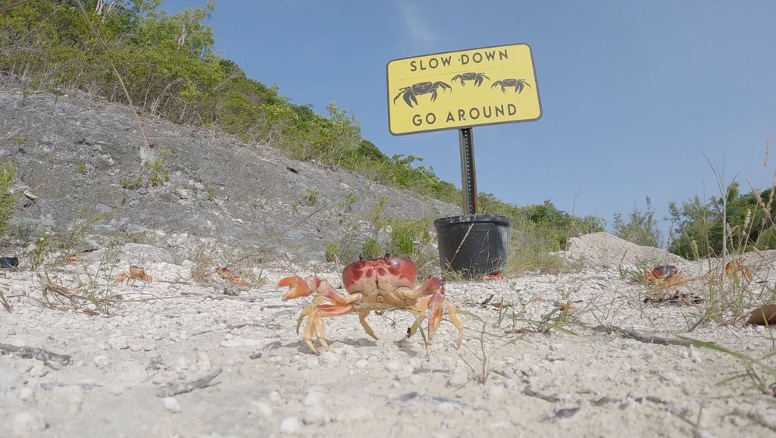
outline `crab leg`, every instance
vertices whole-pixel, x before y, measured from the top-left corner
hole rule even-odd
[[[306,316],[307,320],[303,336],[304,341],[315,354],[321,354],[312,342],[313,334],[325,350],[329,349],[325,336],[325,328],[323,322],[323,317],[337,316],[351,312],[354,303],[360,299],[359,295],[344,296],[338,293],[327,281],[314,277],[303,278],[295,276],[284,278],[278,282],[278,286],[288,286],[290,290],[283,296],[283,301],[300,297],[308,296],[314,292],[318,293],[313,302],[304,307],[297,321],[297,334]],[[323,304],[327,301],[331,301],[335,304]]]
[[[367,334],[373,338],[377,340],[378,338],[374,333],[373,329],[370,327],[366,321],[366,317],[370,314],[371,310],[364,310],[359,313],[359,319],[363,328],[364,328]]]
[[[453,325],[457,328],[459,333],[457,346],[460,347],[463,335],[463,325],[454,306],[444,297],[444,288],[441,280],[437,277],[430,276],[420,289],[415,291],[415,296],[423,296],[417,302],[414,308],[417,317],[415,321],[408,331],[408,337],[411,337],[418,329],[426,317],[424,310],[428,309],[428,337],[429,341],[432,339],[443,317],[444,311],[446,309]]]
[[[325,328],[323,324],[322,316],[318,312],[316,308],[313,308],[312,313],[308,318],[303,337],[304,341],[307,345],[316,355],[320,355],[319,350],[314,345],[312,341],[313,333],[324,350],[328,350],[329,347],[325,339]]]

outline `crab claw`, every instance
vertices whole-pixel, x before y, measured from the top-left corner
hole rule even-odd
[[[432,339],[443,317],[445,300],[443,282],[439,277],[429,276],[425,283],[415,293],[424,296],[428,296],[428,335],[430,341]]]
[[[444,289],[440,287],[430,298],[428,306],[428,335],[429,341],[432,339],[443,317],[445,300],[444,293]]]
[[[278,287],[289,286],[288,292],[283,296],[282,300],[285,301],[291,299],[302,297],[310,295],[313,291],[312,289],[304,279],[298,276],[282,278],[278,283]]]
[[[463,325],[458,315],[456,308],[445,298],[443,282],[440,278],[433,276],[429,276],[425,283],[415,292],[418,299],[417,311],[427,310],[428,324],[428,339],[430,342],[442,320],[445,309],[452,323],[458,331],[458,337],[457,346],[460,347],[463,337]],[[427,316],[421,313],[408,331],[407,337],[411,337],[417,330],[421,322]]]

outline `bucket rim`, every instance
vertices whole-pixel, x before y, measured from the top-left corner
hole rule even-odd
[[[444,217],[434,220],[435,227],[441,225],[448,225],[464,223],[493,223],[504,226],[511,226],[511,220],[509,217],[489,214],[476,214],[472,215],[463,215]]]

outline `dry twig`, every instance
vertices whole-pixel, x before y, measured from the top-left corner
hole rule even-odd
[[[50,361],[54,361],[58,362],[62,365],[68,365],[71,359],[71,355],[65,355],[51,352],[41,348],[22,346],[17,346],[9,344],[4,344],[0,343],[0,353],[15,354],[23,358],[34,358],[43,361],[45,365],[53,369],[54,367],[50,365]]]
[[[199,388],[207,387],[213,379],[222,373],[222,369],[220,368],[197,380],[172,385],[166,388],[162,388],[157,394],[158,397],[170,397],[178,394],[187,393]]]

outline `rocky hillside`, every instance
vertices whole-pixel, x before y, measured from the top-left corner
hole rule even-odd
[[[375,233],[375,216],[390,217],[435,218],[459,214],[461,208],[375,183],[349,171],[289,159],[282,152],[265,145],[251,145],[207,129],[180,125],[141,115],[142,132],[130,108],[77,92],[69,91],[59,95],[34,91],[30,85],[8,77],[0,79],[0,156],[16,165],[15,191],[19,198],[19,208],[14,217],[16,243],[29,243],[43,231],[69,239],[79,251],[129,243],[145,243],[170,250],[179,261],[206,247],[229,258],[252,253],[264,259],[281,259],[302,263],[324,261],[326,244],[358,246]]]

